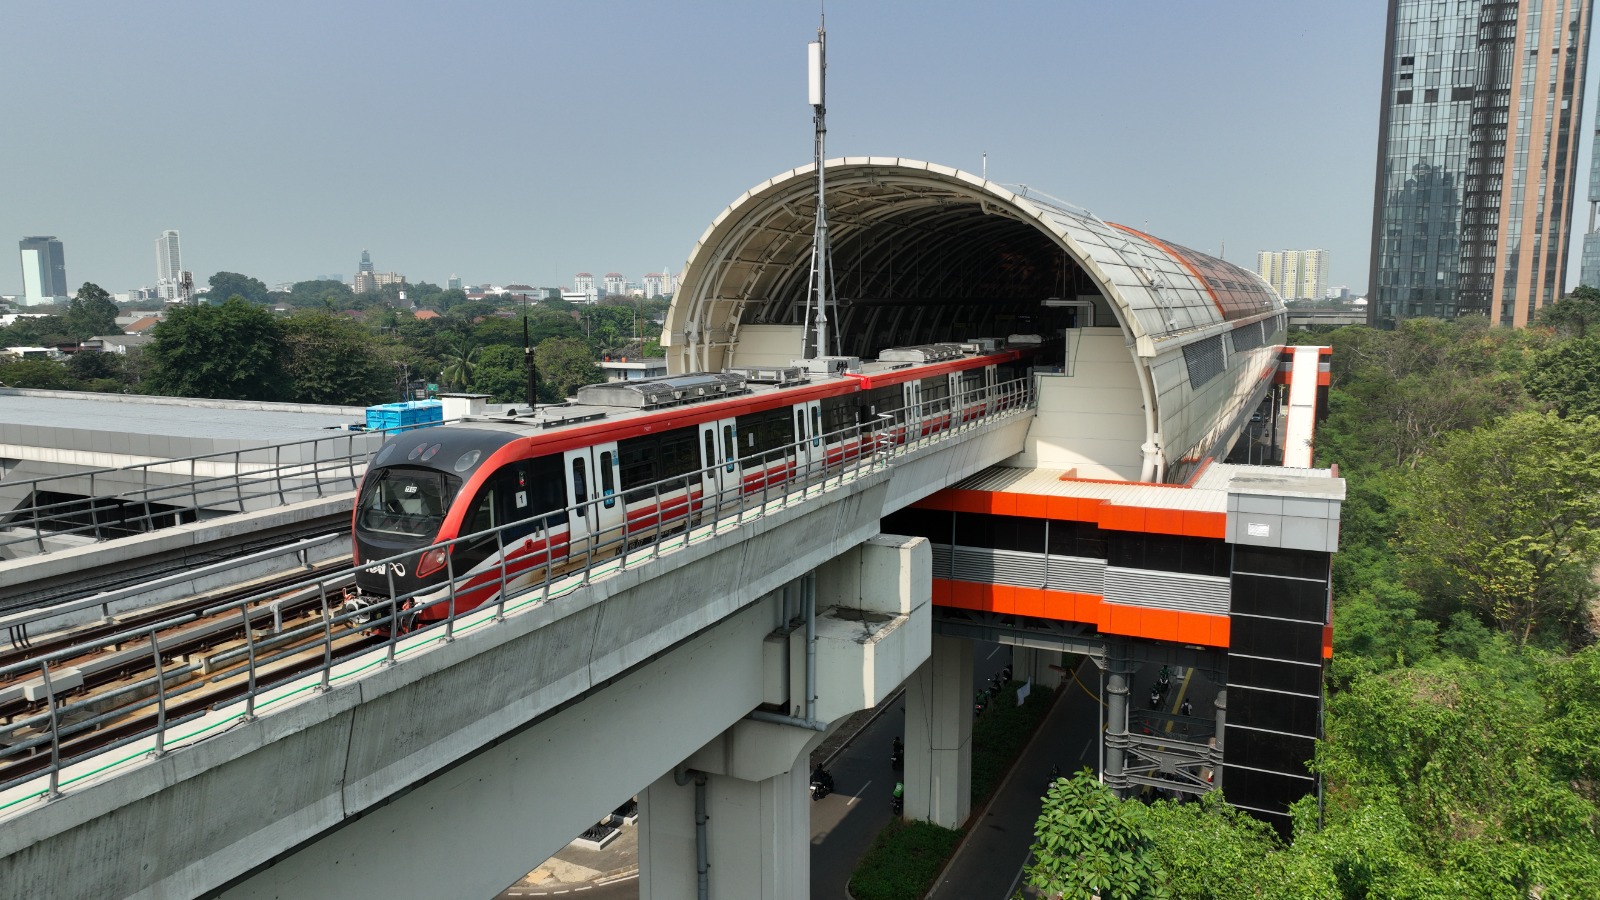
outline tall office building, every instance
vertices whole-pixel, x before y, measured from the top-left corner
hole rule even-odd
[[[1597,213],[1600,213],[1600,153],[1592,153],[1588,190],[1589,210],[1588,227],[1583,240],[1581,255],[1580,284],[1587,287],[1600,288],[1600,230],[1597,230]],[[1597,108],[1595,138],[1600,141],[1600,109]]]
[[[63,244],[53,236],[30,236],[22,239],[19,243],[24,291],[21,303],[28,306],[47,304],[66,300],[70,294],[65,273]]]
[[[1384,73],[1377,157],[1368,314],[1370,324],[1387,328],[1406,318],[1487,315],[1494,323],[1519,327],[1560,296],[1565,268],[1593,0],[1389,0]]]
[[[1272,286],[1283,300],[1321,300],[1325,294],[1327,255],[1325,249],[1309,250],[1261,251],[1258,255],[1257,273]]]
[[[362,249],[358,272],[373,273],[374,269],[368,249]]]
[[[621,273],[611,272],[604,275],[604,294],[607,296],[621,296],[627,293],[625,277]]]
[[[166,229],[156,241],[157,275],[157,293],[162,300],[175,300],[178,295],[178,286],[182,270],[179,239],[179,231]]]

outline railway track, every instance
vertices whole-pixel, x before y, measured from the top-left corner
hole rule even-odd
[[[10,667],[16,674],[0,680],[0,787],[12,785],[48,768],[91,755],[193,717],[273,683],[293,678],[383,642],[338,614],[340,581],[325,576],[349,564],[346,558],[292,573],[186,599],[119,620],[55,635],[0,655],[0,671]],[[49,658],[48,673],[26,663]]]
[[[179,552],[163,552],[153,561],[131,564],[120,562],[101,571],[76,572],[70,580],[47,579],[41,584],[11,583],[0,600],[0,614],[7,614],[70,602],[98,593],[128,588],[196,568],[318,537],[349,533],[348,516],[342,515],[279,530],[265,537],[258,535],[198,545]],[[22,557],[16,562],[26,562],[32,557]]]

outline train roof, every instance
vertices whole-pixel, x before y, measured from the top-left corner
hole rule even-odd
[[[671,430],[714,419],[740,415],[761,407],[773,393],[790,392],[797,403],[959,370],[979,357],[997,357],[996,362],[1018,358],[1014,351],[996,350],[997,340],[907,348],[884,352],[891,358],[852,363],[846,372],[805,371],[802,364],[718,373],[698,373],[584,386],[566,403],[543,406],[531,413],[511,408],[502,414],[475,415],[394,435],[374,457],[372,466],[413,465],[451,472],[464,477],[501,447],[519,439],[550,437],[552,453],[581,443],[611,440],[603,432],[643,425],[644,433]]]

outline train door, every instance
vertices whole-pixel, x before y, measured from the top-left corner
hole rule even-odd
[[[803,481],[810,473],[819,472],[825,462],[826,450],[823,439],[821,401],[811,401],[793,406],[794,434],[796,480]]]
[[[735,418],[725,419],[703,423],[699,425],[702,467],[703,507],[715,510],[720,503],[736,498],[741,482],[740,467],[737,460],[737,431]]]
[[[979,416],[987,415],[997,409],[998,397],[998,366],[990,364],[983,369],[983,389],[980,396],[969,398],[967,402],[971,408],[975,409]]]
[[[574,555],[586,547],[604,546],[620,536],[626,508],[619,491],[620,463],[615,442],[566,451],[564,455],[568,504],[575,507],[569,526],[569,539]]]
[[[908,439],[917,437],[922,434],[922,393],[920,381],[914,380],[904,385],[906,435]]]

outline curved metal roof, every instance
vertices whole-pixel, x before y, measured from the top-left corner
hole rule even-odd
[[[1121,325],[1140,357],[1153,358],[1164,351],[1281,312],[1283,303],[1257,275],[1232,263],[1102,220],[1092,213],[1018,185],[1015,189],[948,167],[903,158],[855,157],[827,161],[829,219],[837,310],[829,314],[844,354],[871,357],[884,347],[1030,332],[1048,333],[1067,325],[1070,309],[1043,307],[1045,298],[1092,299],[1100,325],[1109,314]],[[704,371],[739,364],[740,331],[754,325],[801,325],[808,291],[815,185],[813,165],[776,176],[744,193],[717,217],[695,245],[667,318],[664,338],[672,371]]]

